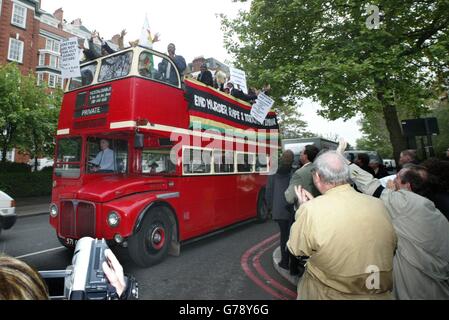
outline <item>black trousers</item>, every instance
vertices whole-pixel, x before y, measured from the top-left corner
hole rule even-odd
[[[289,238],[292,221],[286,220],[277,220],[280,230],[280,242],[281,256],[281,260],[280,264],[282,264],[289,267],[290,271],[297,272],[299,262],[297,258],[293,255],[290,252],[286,246],[286,244]]]

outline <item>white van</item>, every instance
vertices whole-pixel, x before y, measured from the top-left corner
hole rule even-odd
[[[17,217],[15,210],[15,200],[5,193],[1,191],[0,192],[0,234],[3,228],[5,230],[9,229],[15,224]]]

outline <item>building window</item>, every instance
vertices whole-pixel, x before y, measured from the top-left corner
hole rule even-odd
[[[58,64],[57,60],[58,60],[56,56],[52,55],[50,55],[50,61],[49,66],[53,68],[57,68],[57,64]]]
[[[37,85],[41,85],[43,83],[44,79],[44,73],[37,73]]]
[[[45,54],[40,54],[39,57],[39,66],[44,66],[45,64]]]
[[[26,7],[21,6],[15,3],[13,5],[13,13],[12,15],[11,24],[18,26],[22,28],[26,28],[26,21],[27,11]]]
[[[8,60],[13,61],[20,63],[24,62],[23,61],[23,51],[24,45],[23,41],[18,40],[11,38],[10,39],[9,43]]]
[[[46,40],[46,44],[45,49],[51,51],[59,53],[60,51],[60,45],[59,41],[58,41],[51,39],[47,38]]]
[[[61,88],[62,90],[63,86],[63,82],[62,77],[58,76],[56,76],[56,87]]]
[[[56,75],[52,74],[49,74],[48,79],[48,86],[52,88],[55,88],[56,84]]]

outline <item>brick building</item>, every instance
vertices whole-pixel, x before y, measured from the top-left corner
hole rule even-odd
[[[79,38],[88,39],[91,33],[88,29],[83,26],[80,19],[76,19],[70,23],[66,22],[63,17],[63,10],[59,9],[52,14],[45,11],[41,8],[41,1],[37,0],[0,0],[0,45],[0,64],[4,64],[10,62],[17,62],[23,74],[25,74],[31,71],[35,73],[38,79],[38,83],[46,82],[50,88],[62,87],[62,82],[61,73],[59,65],[60,55],[60,42],[68,38],[75,36]]]
[[[91,32],[83,26],[81,20],[77,19],[69,23],[64,20],[63,10],[59,9],[52,14],[45,11],[41,8],[41,0],[0,0],[0,65],[15,61],[24,75],[34,71],[36,75],[38,84],[46,82],[50,88],[62,87],[63,83],[59,66],[61,41],[74,36],[84,39],[90,39]],[[18,153],[15,148],[10,153],[8,159],[17,162],[28,162],[29,156]]]

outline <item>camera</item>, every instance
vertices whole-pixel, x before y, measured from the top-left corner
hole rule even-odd
[[[95,239],[88,237],[84,237],[77,242],[72,260],[72,264],[66,270],[44,271],[40,271],[41,276],[45,281],[49,290],[50,299],[55,300],[62,300],[66,299],[73,300],[106,300],[129,299],[138,299],[138,284],[132,276],[125,276],[126,288],[125,292],[119,297],[114,287],[109,283],[102,266],[104,261],[108,262],[105,256],[105,251],[109,247],[104,239]]]

